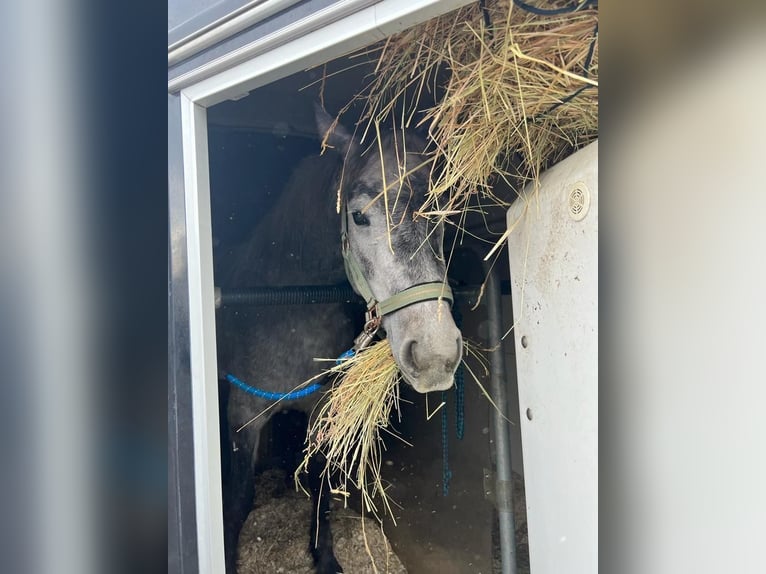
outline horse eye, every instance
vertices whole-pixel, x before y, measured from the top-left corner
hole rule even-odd
[[[370,221],[366,215],[359,211],[354,211],[352,214],[353,219],[355,224],[359,226],[365,226],[370,225]]]

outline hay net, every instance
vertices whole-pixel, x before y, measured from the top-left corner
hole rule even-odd
[[[550,0],[540,10],[519,0],[489,0],[477,2],[404,31],[350,57],[371,58],[377,63],[364,88],[340,111],[340,117],[355,103],[364,108],[357,129],[364,141],[380,133],[381,127],[428,129],[433,158],[429,192],[419,214],[439,218],[465,213],[473,205],[506,204],[493,193],[493,185],[502,179],[513,188],[538,179],[540,171],[595,139],[598,133],[598,17],[596,1]],[[437,102],[422,108],[422,101]]]

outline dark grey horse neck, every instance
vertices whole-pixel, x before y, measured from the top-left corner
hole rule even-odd
[[[273,286],[342,283],[345,278],[339,244],[340,224],[332,187],[337,165],[335,158],[312,156],[301,161],[275,203],[261,219],[247,244],[232,253],[232,263],[229,267],[230,271],[219,283],[225,287],[238,288],[258,286]]]
[[[340,228],[331,186],[337,165],[334,158],[310,157],[301,161],[270,210],[260,218],[247,243],[232,251],[225,266],[230,272],[218,282],[225,288],[323,284],[337,284],[345,279],[339,241]],[[332,359],[351,346],[354,335],[351,321],[340,304],[222,309],[218,320],[219,364],[221,369],[264,391],[280,393],[289,392],[327,367],[327,363],[316,362],[316,358]],[[228,413],[230,425],[236,430],[273,404],[232,387],[230,394]],[[286,407],[309,411],[319,395],[315,394],[299,401],[284,401],[260,417],[234,439],[243,438],[255,459],[259,431],[273,413]]]
[[[408,159],[406,170],[423,161],[418,138],[406,144],[387,135],[377,150],[351,145],[351,135],[337,128],[334,148],[348,158],[343,186],[344,206],[340,217],[350,217],[347,234],[351,251],[364,268],[364,275],[375,297],[381,301],[416,284],[445,281],[446,269],[442,248],[443,230],[414,215],[427,191],[427,172],[401,178],[400,165]],[[329,156],[303,159],[272,207],[261,217],[248,242],[228,255],[228,263],[220,267],[230,270],[216,279],[223,288],[324,284],[339,284],[345,278],[340,241],[340,220],[335,208],[337,159]],[[352,345],[356,332],[343,304],[222,309],[218,318],[219,368],[262,390],[277,393],[288,393],[333,363],[318,363],[315,358],[333,359]],[[461,354],[462,340],[444,301],[428,300],[400,309],[382,318],[394,358],[408,382],[420,392],[448,389]],[[319,392],[297,401],[273,403],[231,387],[227,411],[235,476],[232,480],[234,504],[248,491],[262,428],[274,413],[283,408],[295,408],[309,412],[321,396]],[[327,511],[327,492],[322,497],[321,460],[312,460],[309,470],[309,486],[315,503],[311,523],[311,549],[319,574],[334,574],[339,568],[333,554]],[[382,189],[400,179],[401,184],[383,198]],[[317,116],[320,133],[328,117]],[[242,515],[234,521],[241,526]]]
[[[332,190],[336,163],[332,157],[312,157],[302,160],[272,207],[260,218],[247,243],[230,252],[221,268],[229,271],[218,279],[218,284],[226,288],[340,283],[345,277],[340,248],[340,226]],[[222,309],[218,317],[219,368],[262,390],[277,393],[289,392],[327,367],[327,363],[316,362],[314,358],[334,358],[351,346],[354,335],[351,321],[341,304],[328,304]],[[238,533],[252,505],[253,470],[257,460],[261,431],[274,413],[287,407],[310,412],[322,394],[315,393],[298,401],[268,402],[232,386],[228,391],[227,415],[230,443],[225,445],[231,461],[227,472],[228,484],[225,495],[227,570],[234,573]],[[313,460],[309,480],[313,502],[310,539],[320,544],[310,546],[319,573],[337,572],[327,514],[329,509],[327,495],[321,496],[321,462]]]

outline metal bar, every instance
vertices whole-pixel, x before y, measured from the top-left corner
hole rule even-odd
[[[222,292],[217,288],[216,292],[216,306],[255,306],[280,305],[345,303],[361,301],[349,284],[318,286],[296,286],[272,288],[266,287],[237,290]]]
[[[260,287],[222,291],[219,287],[215,287],[215,307],[219,308],[223,306],[256,306],[279,305],[314,304],[363,302],[348,283],[338,285],[312,286]],[[481,290],[481,286],[452,287],[453,294],[469,305],[473,305]],[[510,295],[510,282],[504,281],[500,283],[501,294]]]
[[[496,272],[490,271],[487,278],[487,305],[489,328],[489,339],[491,374],[490,392],[496,407],[491,409],[495,437],[496,459],[496,505],[498,514],[500,538],[502,574],[516,574],[515,525],[513,512],[512,495],[511,455],[508,416],[505,368],[502,350],[502,327],[501,286]]]

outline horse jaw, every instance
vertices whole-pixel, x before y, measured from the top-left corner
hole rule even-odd
[[[447,302],[428,301],[416,304],[398,311],[383,320],[395,360],[404,380],[420,393],[446,390],[452,387],[454,380],[454,374],[462,357],[462,337],[452,318]]]

